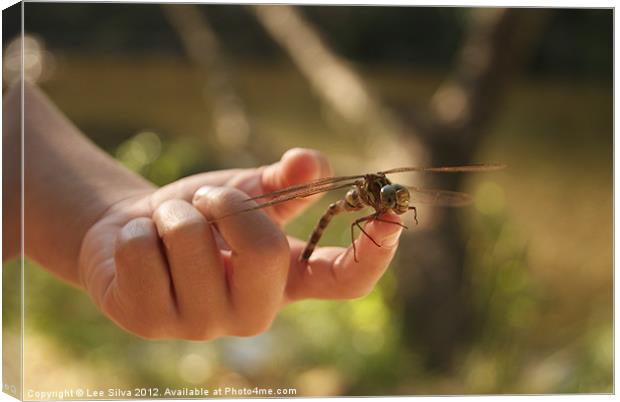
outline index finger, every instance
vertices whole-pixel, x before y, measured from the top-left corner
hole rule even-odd
[[[163,202],[172,198],[183,199],[189,202],[196,191],[203,186],[223,186],[234,187],[244,192],[252,197],[271,192],[293,185],[302,184],[312,180],[325,177],[331,175],[331,169],[327,158],[321,153],[312,149],[294,148],[284,153],[280,161],[260,168],[224,170],[199,174],[184,178],[178,181],[163,187],[152,196],[152,205],[154,209]],[[264,209],[265,212],[279,224],[285,223],[303,210],[321,196],[319,194],[314,196],[296,199]],[[243,209],[249,205],[241,203],[239,209]]]
[[[239,318],[238,322],[247,328],[262,329],[269,325],[280,307],[289,265],[289,246],[284,234],[262,211],[258,210],[241,215],[233,215],[212,223],[230,248],[230,253],[224,252],[222,256],[226,267],[227,279],[232,305]],[[209,219],[214,214],[220,215],[233,211],[248,198],[245,194],[235,189],[221,187],[217,188],[205,188],[197,193],[193,201],[194,206]]]
[[[308,263],[298,262],[297,258],[305,246],[305,242],[295,239],[291,240],[292,267],[288,279],[286,291],[286,302],[307,298],[336,299],[349,299],[363,297],[371,291],[388,267],[394,256],[402,230],[400,217],[392,213],[381,216],[382,220],[393,222],[375,221],[369,222],[364,229],[380,246],[375,245],[373,241],[362,233],[356,241],[357,263],[354,258],[352,245],[348,248],[330,247],[319,248],[314,251]]]

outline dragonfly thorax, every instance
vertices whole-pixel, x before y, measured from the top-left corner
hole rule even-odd
[[[381,206],[386,209],[391,209],[398,214],[402,214],[408,211],[409,207],[410,194],[407,188],[398,184],[387,184],[382,187],[380,191],[380,198]]]

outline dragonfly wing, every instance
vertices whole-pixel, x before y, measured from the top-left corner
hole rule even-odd
[[[214,221],[243,213],[268,207],[272,206],[295,199],[303,198],[324,192],[340,189],[352,186],[356,182],[348,182],[346,183],[333,183],[319,187],[309,189],[307,188],[292,193],[280,195],[268,201],[263,202],[253,206],[236,211],[230,213],[213,219],[210,221]]]
[[[465,193],[445,190],[427,189],[412,186],[408,186],[408,188],[412,194],[411,203],[417,203],[437,206],[452,207],[458,207],[465,206],[472,203],[473,199],[471,195]]]
[[[452,166],[430,167],[407,167],[397,168],[381,172],[379,173],[388,174],[406,172],[428,172],[447,173],[470,172],[487,172],[501,170],[505,168],[506,164],[470,164],[472,165]]]
[[[249,201],[264,198],[271,198],[278,197],[283,195],[292,194],[308,190],[309,191],[315,190],[334,183],[339,183],[343,181],[349,181],[365,177],[362,175],[357,175],[353,176],[338,176],[322,178],[309,182],[291,186],[275,191],[258,195],[250,198],[246,201]]]
[[[323,178],[297,185],[290,186],[279,190],[254,196],[248,199],[248,201],[264,198],[272,198],[287,194],[293,194],[299,191],[317,189],[326,185],[363,178],[366,175],[354,175],[350,176],[336,176]],[[482,172],[500,170],[506,167],[502,164],[471,164],[473,165],[433,167],[406,167],[393,169],[381,172],[378,174],[387,174],[405,172]]]

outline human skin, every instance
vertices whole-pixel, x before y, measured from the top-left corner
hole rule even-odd
[[[375,221],[368,223],[364,229],[382,246],[377,248],[365,235],[356,240],[358,261],[354,261],[352,248],[322,247],[316,249],[309,262],[310,269],[297,260],[306,242],[283,234],[281,227],[315,200],[317,196],[287,202],[268,208],[248,212],[210,223],[210,219],[251,205],[248,197],[331,175],[326,157],[316,151],[298,148],[287,151],[278,163],[253,169],[237,169],[209,172],[184,178],[159,188],[125,168],[89,141],[36,87],[24,84],[24,254],[58,277],[84,290],[105,315],[126,330],[144,338],[155,339],[170,338],[196,340],[208,340],[224,336],[252,336],[267,330],[282,307],[291,302],[308,298],[331,299],[349,299],[361,297],[371,291],[386,269],[396,250],[401,229],[398,225]],[[3,184],[3,202],[8,211],[18,211],[20,200],[19,169],[5,169],[19,166],[19,112],[22,95],[19,84],[7,92],[3,106],[3,131],[5,170]],[[20,214],[3,213],[3,260],[20,254]],[[398,216],[388,213],[382,218],[401,223]]]

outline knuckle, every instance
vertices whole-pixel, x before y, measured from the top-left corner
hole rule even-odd
[[[206,220],[202,216],[196,215],[194,216],[190,216],[172,223],[166,227],[162,234],[162,238],[174,238],[172,239],[192,237],[204,231],[206,226]]]
[[[195,255],[198,249],[195,245],[198,242],[203,242],[207,227],[207,223],[198,219],[192,218],[171,226],[169,227],[161,233],[161,238],[166,250],[174,255],[178,254],[188,257]]]
[[[139,218],[131,221],[122,228],[117,238],[116,249],[118,254],[123,255],[127,254],[127,252],[134,253],[152,246],[153,241],[156,237],[156,231],[153,222],[147,218]]]
[[[225,211],[233,211],[242,203],[249,197],[244,193],[236,188],[226,187],[220,187],[210,193],[210,200],[211,206],[215,209]]]
[[[182,207],[184,202],[179,199],[169,199],[160,203],[155,209],[153,213],[153,217],[157,220],[161,220],[169,215],[174,215],[174,211],[180,207]]]
[[[153,219],[159,224],[157,224],[159,231],[162,235],[167,233],[180,231],[185,228],[190,228],[194,225],[204,224],[206,220],[202,214],[186,201],[178,199],[172,199],[164,202],[156,209],[153,215]]]

